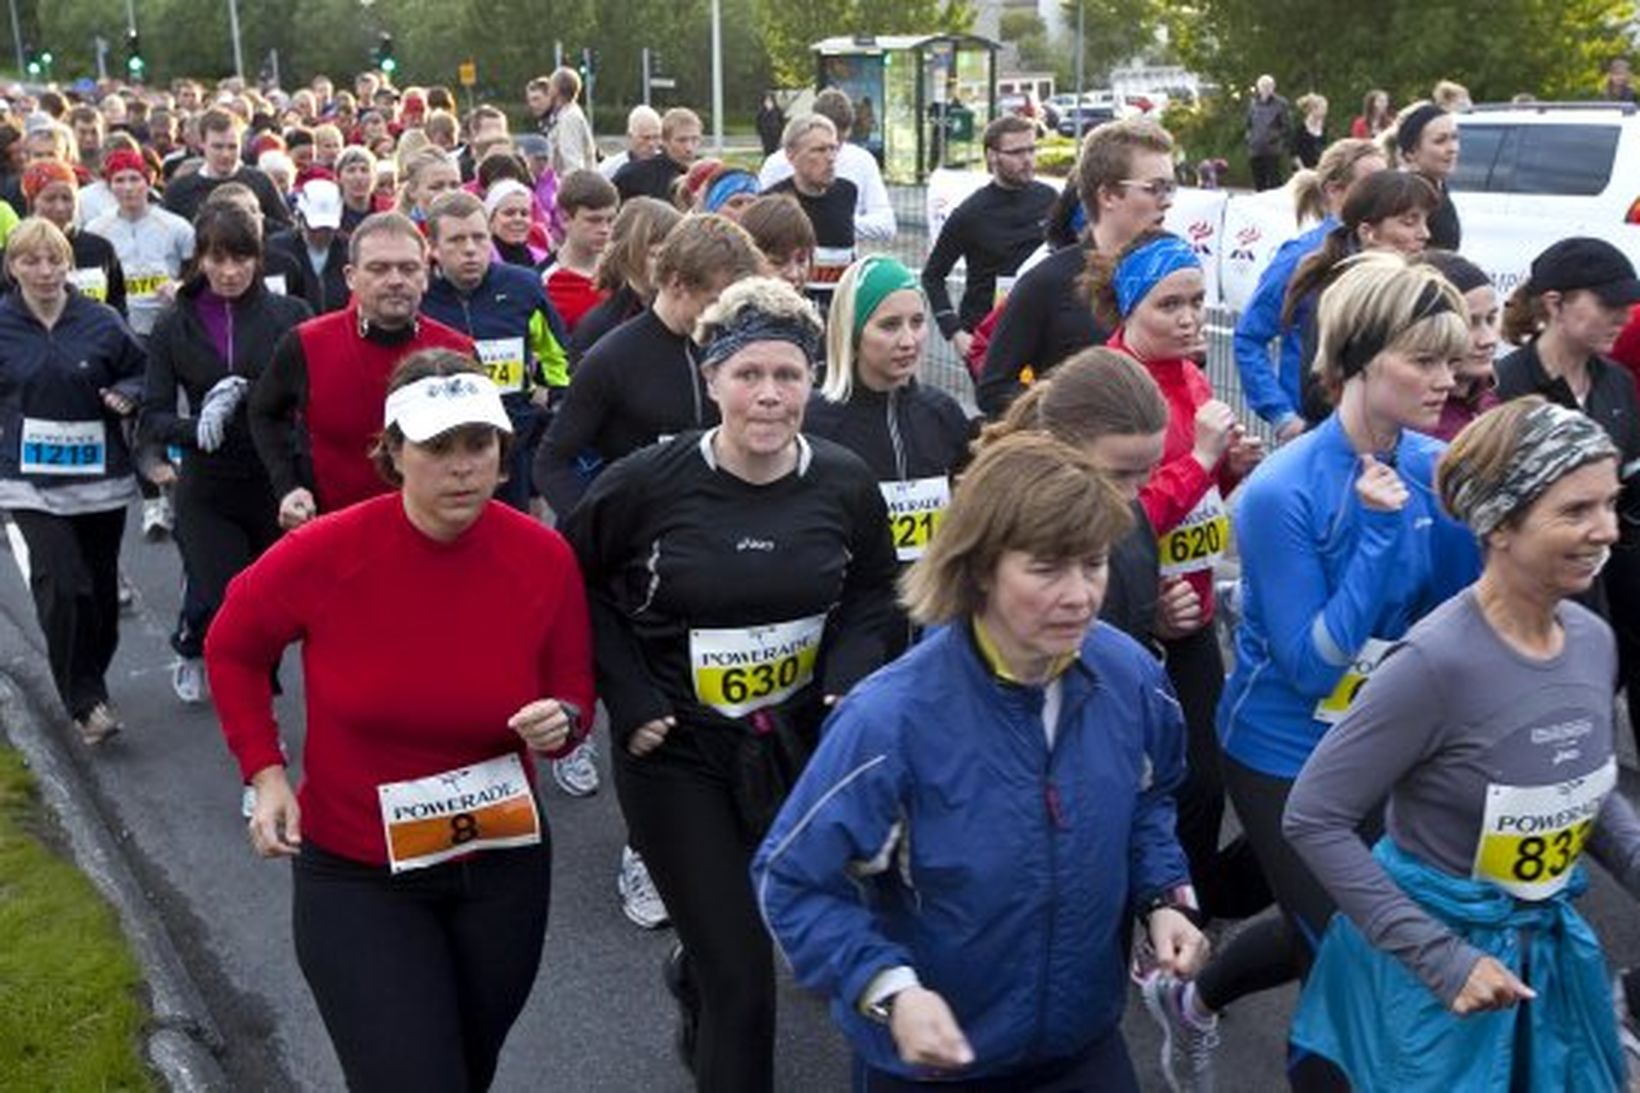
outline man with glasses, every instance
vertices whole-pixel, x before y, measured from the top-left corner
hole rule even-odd
[[[1111,332],[1102,328],[1080,283],[1090,249],[1114,256],[1143,231],[1161,226],[1176,191],[1172,157],[1175,143],[1169,133],[1153,120],[1136,118],[1102,124],[1084,138],[1076,169],[1076,194],[1086,221],[1077,244],[1063,247],[1030,269],[1014,286],[989,343],[976,397],[986,417],[999,417],[1026,386],[1081,349],[1105,343]]]
[[[975,328],[1011,286],[1017,268],[1043,241],[1046,218],[1056,196],[1053,188],[1035,179],[1037,143],[1034,123],[1017,115],[1005,115],[988,124],[982,141],[991,181],[964,200],[948,217],[923,268],[922,282],[940,329],[962,359],[967,357]],[[954,309],[947,289],[946,279],[959,257],[966,262],[966,282],[959,309]]]

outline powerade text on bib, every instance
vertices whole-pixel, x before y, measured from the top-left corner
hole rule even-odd
[[[1352,659],[1350,664],[1334,689],[1316,705],[1313,715],[1315,719],[1330,725],[1340,723],[1356,699],[1365,682],[1376,669],[1390,649],[1393,643],[1372,637],[1365,643]]]
[[[19,471],[24,474],[45,475],[99,476],[106,472],[106,429],[103,421],[83,421],[65,422],[25,418],[22,424],[20,440]]]
[[[1609,758],[1604,766],[1580,778],[1545,786],[1512,786],[1493,783],[1488,786],[1484,818],[1472,873],[1475,879],[1489,881],[1522,900],[1542,900],[1557,894],[1569,881],[1571,871],[1591,834],[1603,801],[1617,784],[1616,758]]]
[[[533,845],[540,842],[540,821],[529,783],[517,754],[509,754],[481,763],[414,780],[378,785],[378,795],[392,873],[427,867],[477,850]]]
[[[1228,512],[1217,486],[1210,488],[1181,524],[1161,537],[1158,543],[1158,556],[1161,576],[1178,576],[1202,570],[1210,570],[1229,544],[1230,528]]]
[[[690,630],[690,659],[692,680],[697,700],[732,719],[781,702],[812,682],[826,618],[823,614],[787,622],[744,628],[698,629]]]
[[[813,252],[809,289],[828,291],[833,289],[845,270],[854,261],[854,249],[846,247],[816,247]]]
[[[504,394],[523,390],[525,367],[524,339],[520,337],[507,338],[476,340],[475,345],[479,359],[492,380]]]
[[[903,562],[914,561],[922,556],[950,504],[950,484],[944,475],[914,480],[880,482],[879,486],[888,509],[889,525],[898,559]]]

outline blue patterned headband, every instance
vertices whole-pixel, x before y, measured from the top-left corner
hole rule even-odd
[[[1115,271],[1114,284],[1119,312],[1123,319],[1129,317],[1137,306],[1160,281],[1180,270],[1201,268],[1201,262],[1190,245],[1178,236],[1164,234],[1133,250],[1120,259]]]

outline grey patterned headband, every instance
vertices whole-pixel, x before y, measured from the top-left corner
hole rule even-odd
[[[1604,459],[1616,459],[1620,453],[1602,427],[1581,413],[1547,402],[1531,410],[1524,416],[1521,435],[1502,481],[1491,493],[1481,495],[1482,485],[1474,479],[1463,482],[1452,497],[1453,515],[1468,525],[1478,536],[1484,537],[1514,513],[1530,505],[1562,477],[1584,465]]]

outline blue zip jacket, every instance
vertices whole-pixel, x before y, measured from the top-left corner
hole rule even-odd
[[[538,275],[532,271],[493,261],[474,291],[465,295],[447,278],[436,271],[431,278],[421,306],[422,313],[443,324],[467,334],[477,344],[497,339],[522,338],[525,357],[525,392],[507,394],[508,403],[524,399],[530,386],[567,386],[567,357],[563,348],[569,342],[566,329],[547,296]]]
[[[141,403],[146,356],[125,323],[113,309],[69,289],[64,310],[55,325],[47,331],[15,291],[0,298],[0,478],[27,481],[44,488],[98,480],[87,476],[20,474],[22,433],[24,418],[65,422],[104,422],[104,478],[120,478],[133,472],[120,418],[107,409],[98,392],[109,388]]]
[[[1051,750],[1041,721],[1045,690],[1001,681],[985,666],[968,624],[939,627],[908,653],[856,686],[831,716],[819,747],[753,861],[753,882],[766,922],[804,986],[831,996],[833,1016],[860,1056],[872,1068],[911,1078],[886,1027],[862,1015],[857,1004],[876,975],[906,965],[947,1001],[977,1055],[964,1079],[983,1078],[1074,1055],[1118,1027],[1128,987],[1118,937],[1126,918],[1158,893],[1187,882],[1188,866],[1175,838],[1174,791],[1185,771],[1183,720],[1161,666],[1133,640],[1101,622],[1061,678],[1063,702]]]
[[[1435,465],[1446,445],[1432,438],[1403,429],[1395,454],[1396,469],[1410,491],[1408,503],[1396,513],[1365,509],[1354,492],[1362,463],[1334,413],[1315,428],[1274,452],[1244,484],[1234,525],[1241,562],[1242,621],[1235,633],[1235,664],[1218,707],[1218,729],[1225,751],[1239,763],[1274,777],[1294,779],[1328,726],[1314,716],[1316,705],[1336,688],[1368,639],[1397,640],[1421,617],[1477,578],[1481,566],[1477,544],[1468,529],[1443,514],[1432,485]]]
[[[1348,917],[1337,914],[1328,930],[1295,1013],[1291,1039],[1298,1047],[1335,1061],[1360,1093],[1506,1093],[1521,1086],[1512,1081],[1519,1007],[1459,1017],[1399,960],[1370,944]],[[1519,976],[1526,956],[1528,983],[1539,995],[1524,1013],[1530,1022],[1529,1089],[1537,1093],[1607,1093],[1624,1088],[1624,1065],[1599,941],[1572,904],[1587,888],[1586,868],[1577,865],[1566,888],[1541,903],[1520,901],[1490,883],[1449,875],[1406,853],[1386,837],[1374,848],[1374,856],[1401,889],[1481,952],[1495,958]]]
[[[1281,317],[1287,287],[1302,260],[1320,248],[1328,232],[1339,225],[1337,220],[1329,216],[1310,230],[1282,244],[1262,274],[1251,299],[1237,322],[1233,336],[1233,351],[1240,375],[1243,392],[1256,414],[1276,428],[1299,414],[1302,406],[1303,335],[1306,315],[1315,307],[1314,299],[1302,301],[1291,325],[1283,325]],[[1269,342],[1280,337],[1279,365],[1276,371],[1271,370]]]

